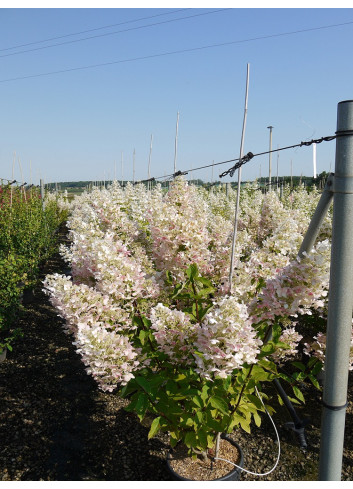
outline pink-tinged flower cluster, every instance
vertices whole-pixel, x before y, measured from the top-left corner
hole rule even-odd
[[[118,303],[113,301],[111,296],[102,293],[84,284],[74,284],[69,276],[55,274],[47,276],[44,282],[44,292],[50,296],[50,301],[54,307],[58,310],[59,315],[66,321],[66,331],[76,334],[81,327],[104,327],[116,331],[124,331],[133,329],[131,318],[127,311]]]
[[[304,353],[310,356],[317,358],[320,362],[324,363],[325,358],[326,344],[326,335],[320,332],[317,335],[312,338],[315,340],[310,343],[305,343],[304,346]]]
[[[311,314],[311,308],[319,309],[323,307],[325,303],[325,299],[328,293],[330,258],[330,245],[328,241],[318,243],[310,254],[301,259],[297,258],[291,262],[284,268],[273,278],[267,281],[266,285],[261,291],[257,298],[254,299],[250,305],[249,310],[254,322],[265,320],[273,321],[276,317],[297,316],[297,314]]]
[[[193,361],[191,354],[193,350],[193,345],[196,338],[196,327],[191,322],[189,316],[181,311],[169,308],[160,303],[152,309],[150,314],[151,326],[155,332],[153,334],[158,345],[159,350],[167,354],[171,362],[177,364],[191,365]]]
[[[147,217],[150,224],[150,230],[152,242],[153,256],[157,269],[162,270],[169,270],[177,278],[181,280],[184,276],[184,271],[190,264],[196,263],[201,273],[207,275],[210,271],[210,252],[208,248],[210,238],[207,229],[207,207],[195,188],[182,179],[178,178],[171,184],[169,191],[158,206],[151,207]]]
[[[292,358],[295,357],[298,352],[298,347],[299,343],[303,337],[296,331],[294,327],[290,327],[283,330],[281,335],[279,341],[286,344],[286,348],[278,348],[272,355],[273,360],[279,365]]]
[[[142,267],[141,261],[131,254],[127,247],[119,240],[114,238],[114,234],[106,234],[102,240],[97,238],[89,240],[81,239],[76,239],[71,250],[71,264],[73,277],[75,282],[81,282],[91,286],[102,293],[110,295],[117,301],[121,300],[130,302],[138,297],[156,297],[159,293],[159,288],[153,276],[148,277]]]
[[[86,371],[93,376],[100,388],[104,391],[112,392],[118,385],[126,385],[130,379],[134,378],[133,372],[142,367],[138,358],[139,352],[131,344],[126,336],[117,333],[113,331],[109,331],[103,327],[97,327],[95,328],[81,328],[78,332],[74,343],[77,347],[77,351],[82,357],[82,361],[87,367]]]
[[[304,353],[310,356],[316,357],[324,366],[325,361],[326,345],[326,335],[320,331],[317,335],[312,338],[315,340],[309,343],[305,343]],[[353,371],[353,327],[352,330],[350,345],[349,366],[349,371]]]
[[[226,296],[215,303],[214,307],[206,316],[202,324],[198,327],[195,345],[197,350],[194,354],[197,367],[195,370],[203,377],[207,379],[211,379],[215,377],[225,378],[232,373],[235,369],[242,368],[244,364],[252,364],[257,362],[257,356],[260,352],[259,348],[262,344],[261,340],[256,337],[256,332],[253,328],[249,319],[246,306],[240,303],[233,297]]]

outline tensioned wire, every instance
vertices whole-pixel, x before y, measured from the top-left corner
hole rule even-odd
[[[228,163],[237,162],[234,166],[222,173],[219,177],[221,178],[228,174],[233,175],[235,170],[239,168],[243,165],[248,162],[255,157],[265,155],[270,153],[277,152],[303,146],[309,146],[313,144],[318,144],[324,141],[330,141],[345,135],[335,135],[333,136],[328,136],[313,140],[309,141],[305,141],[300,143],[284,147],[266,151],[254,154],[249,152],[241,158],[236,158],[228,160],[210,164],[199,167],[181,171],[181,170],[171,174],[157,177],[153,177],[149,179],[141,180],[135,182],[135,184],[158,180],[170,180],[175,177],[181,175],[185,175],[191,172],[215,166],[222,165]]]
[[[237,162],[234,166],[222,173],[219,177],[221,178],[229,173],[232,177],[235,170],[239,168],[243,165],[248,162],[255,157],[265,155],[270,153],[282,151],[298,147],[309,146],[315,143],[316,144],[322,143],[324,141],[330,141],[343,136],[341,135],[336,135],[332,136],[328,136],[318,139],[313,139],[309,141],[303,141],[300,143],[254,154],[249,152],[241,158],[236,158],[228,160],[210,164],[199,167],[181,171],[167,175],[156,177],[146,180],[141,180],[135,183],[141,183],[149,181],[158,180],[162,179],[167,180],[175,177],[181,175],[186,175],[187,173],[215,166],[233,162]]]

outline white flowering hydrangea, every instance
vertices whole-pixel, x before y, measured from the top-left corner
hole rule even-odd
[[[304,353],[308,355],[316,358],[324,365],[325,361],[326,345],[326,335],[320,331],[316,336],[313,337],[313,341],[309,343],[305,343]],[[353,371],[353,327],[352,332],[350,344],[349,367],[348,366],[349,371]]]
[[[191,352],[192,354],[193,344],[196,338],[196,328],[191,322],[189,316],[181,311],[169,308],[160,303],[151,310],[150,317],[152,328],[155,332],[153,334],[157,342],[159,350],[168,355],[172,363],[190,365],[192,362]]]
[[[82,361],[87,367],[87,373],[91,374],[103,391],[112,392],[118,385],[126,385],[130,379],[134,378],[134,372],[142,366],[138,358],[139,353],[131,344],[126,336],[117,333],[113,331],[109,331],[103,327],[90,328],[85,327],[79,329],[76,339],[74,343],[77,347],[77,351],[82,357]]]
[[[298,345],[301,340],[304,337],[296,331],[294,327],[291,327],[284,329],[278,341],[285,343],[287,347],[285,348],[278,348],[272,355],[273,360],[279,365],[283,364],[287,360],[296,356],[298,352]]]
[[[246,184],[241,190],[238,228],[235,250],[235,263],[231,296],[226,295],[229,290],[228,282],[237,191],[214,187],[211,192],[196,187],[178,177],[171,183],[168,192],[158,184],[151,192],[142,184],[121,187],[116,181],[106,189],[93,188],[92,192],[85,192],[71,202],[68,224],[71,246],[59,248],[62,255],[70,264],[73,276],[49,275],[44,283],[46,292],[66,324],[65,328],[74,335],[75,343],[88,369],[103,390],[111,391],[118,385],[125,384],[144,363],[139,350],[133,346],[133,313],[143,313],[149,317],[157,348],[168,356],[171,364],[194,367],[201,377],[208,379],[224,378],[245,364],[255,364],[261,345],[254,328],[261,320],[270,324],[278,317],[289,317],[292,322],[282,333],[281,340],[289,347],[274,352],[273,359],[280,364],[295,355],[300,338],[293,320],[298,314],[310,315],[312,308],[322,310],[327,302],[329,275],[331,210],[326,219],[313,251],[302,259],[296,257],[312,214],[320,195],[318,191],[308,192],[303,188],[293,191],[286,186],[282,202],[277,192],[263,193]],[[214,306],[199,323],[177,308],[183,304],[171,300],[165,278],[168,270],[176,283],[185,281],[185,271],[190,264],[196,264],[201,275],[208,278],[215,287]],[[319,357],[324,350],[324,336],[318,335],[315,343],[305,347]]]
[[[256,336],[256,332],[253,328],[249,319],[246,306],[240,303],[233,297],[226,296],[215,303],[214,307],[206,316],[202,324],[198,326],[197,335],[197,339],[195,343],[197,351],[194,355],[197,366],[196,371],[203,377],[210,379],[214,377],[224,378],[231,374],[234,369],[241,368],[244,363],[249,364],[256,363],[256,358],[260,350],[262,343]]]

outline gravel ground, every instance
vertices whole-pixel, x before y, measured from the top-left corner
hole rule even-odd
[[[124,411],[126,401],[113,394],[100,392],[92,378],[87,375],[69,337],[63,332],[61,320],[38,285],[33,295],[24,296],[24,310],[19,322],[25,334],[0,366],[0,481],[172,481],[165,462],[168,449],[168,437],[164,433],[151,440],[147,439],[148,427],[140,424],[134,415]],[[296,410],[300,417],[309,419],[310,424],[304,429],[308,446],[305,452],[300,447],[297,435],[286,425],[291,419],[285,408],[277,405],[274,418],[281,440],[281,457],[277,468],[269,475],[261,478],[243,473],[240,480],[265,480],[284,481],[317,480],[320,441],[321,397],[315,389],[308,388],[306,394],[306,404]],[[278,448],[273,427],[268,418],[264,417],[262,427],[253,429],[251,435],[237,432],[231,436],[244,448],[244,468],[254,472],[266,472],[272,468],[277,458]],[[342,480],[353,480],[353,378],[351,374],[348,394],[349,404],[347,411],[345,444],[342,475]],[[57,255],[42,270],[43,277],[48,273],[63,272],[65,265]]]

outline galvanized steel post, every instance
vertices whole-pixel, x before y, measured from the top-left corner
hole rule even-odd
[[[332,202],[333,196],[332,187],[333,189],[333,174],[331,174],[328,179],[325,187],[320,198],[315,211],[311,220],[307,231],[305,235],[301,246],[298,253],[298,257],[302,258],[304,252],[309,253],[313,246],[319,233],[321,227],[327,213]]]
[[[326,481],[341,480],[346,406],[347,402],[348,372],[351,334],[352,329],[353,281],[353,100],[349,100],[338,103],[337,120],[336,160],[333,187],[334,196],[331,263],[326,348],[321,437],[319,472],[319,480]]]

